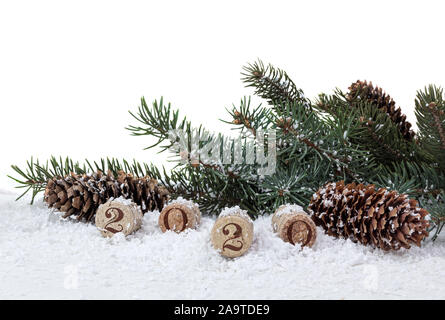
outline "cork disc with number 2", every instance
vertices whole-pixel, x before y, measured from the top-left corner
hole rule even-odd
[[[217,219],[211,231],[211,241],[215,249],[222,255],[231,258],[241,256],[248,250],[252,243],[253,239],[253,226],[251,222],[237,215],[229,215]]]
[[[125,236],[130,234],[139,229],[142,223],[142,212],[134,203],[127,204],[114,200],[101,205],[97,210],[95,220],[96,225],[104,237],[110,237],[117,233],[123,233]]]

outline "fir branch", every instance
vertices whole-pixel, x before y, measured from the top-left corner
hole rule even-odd
[[[185,117],[179,122],[179,110],[172,111],[170,102],[166,106],[163,101],[163,97],[158,101],[154,101],[151,108],[149,108],[143,96],[141,99],[141,104],[138,109],[137,115],[130,111],[129,112],[132,117],[142,124],[142,126],[130,125],[125,128],[130,131],[133,136],[152,136],[159,140],[155,143],[145,148],[146,149],[152,148],[166,141],[169,141],[169,131],[176,129],[186,130],[189,131],[191,127],[190,122]],[[171,147],[174,142],[170,142],[170,143],[161,147],[163,152],[164,151]]]
[[[349,117],[343,117],[336,119],[325,119],[321,118],[314,112],[307,113],[304,105],[291,103],[287,103],[281,107],[275,119],[276,127],[280,129],[280,136],[285,140],[290,139],[288,143],[291,148],[281,150],[289,155],[292,159],[292,155],[296,150],[297,145],[295,141],[301,143],[321,157],[326,159],[330,163],[335,165],[336,169],[331,172],[335,175],[345,180],[357,180],[361,175],[351,169],[360,169],[351,163],[352,155],[360,156],[349,143],[347,133],[354,130],[351,129],[354,125]],[[323,148],[322,145],[331,146],[332,148]],[[363,166],[363,161],[360,166]]]
[[[379,110],[387,115],[398,129],[400,132],[402,138],[408,141],[412,141],[415,134],[411,129],[411,124],[406,119],[406,115],[403,114],[400,107],[396,107],[394,100],[379,87],[373,87],[372,82],[362,81],[355,81],[349,88],[349,91],[345,97],[351,107],[356,107],[365,104],[371,105],[373,109]]]
[[[381,135],[377,135],[376,131],[374,129],[376,123],[375,122],[371,120],[367,120],[367,121],[362,117],[360,120],[366,128],[370,136],[372,141],[375,142],[384,149],[386,154],[390,154],[392,159],[397,160],[405,160],[403,155],[402,155],[398,149],[392,147],[383,139]]]
[[[253,217],[259,212],[256,198],[257,182],[256,171],[258,164],[225,164],[222,159],[204,155],[199,151],[211,144],[212,150],[219,150],[221,156],[228,150],[232,156],[235,145],[234,140],[220,134],[210,133],[201,126],[197,128],[192,127],[191,123],[184,118],[179,121],[178,110],[172,110],[170,104],[165,108],[162,99],[159,103],[155,101],[150,109],[143,99],[137,113],[131,115],[143,125],[135,126],[129,126],[128,129],[135,135],[145,135],[157,138],[156,142],[147,148],[156,146],[163,142],[167,142],[162,147],[161,152],[172,151],[176,157],[177,165],[169,174],[164,171],[165,176],[161,181],[172,194],[173,198],[180,196],[187,198],[193,198],[200,206],[204,210],[211,215],[226,206],[237,204],[246,209]],[[186,145],[182,145],[181,139],[170,135],[169,132],[176,129],[183,130],[184,135],[182,140],[186,140]],[[245,139],[241,147],[243,159],[245,159],[248,141]],[[248,111],[249,104],[245,99],[241,106]],[[156,118],[162,119],[159,122],[155,121]],[[203,136],[208,138],[201,141]],[[255,117],[261,113],[255,113]],[[193,142],[199,139],[199,143]],[[184,182],[188,181],[188,185]]]
[[[232,118],[232,120],[230,121],[221,120],[222,122],[238,126],[237,129],[241,129],[242,133],[245,130],[250,133],[252,137],[256,137],[257,129],[265,130],[269,128],[271,124],[270,117],[271,119],[271,111],[267,108],[261,106],[261,104],[257,107],[251,108],[250,104],[252,99],[244,97],[241,101],[239,107],[235,107],[235,105],[233,105],[231,110],[226,108],[227,111]]]
[[[440,116],[444,116],[444,111],[442,110],[438,110],[436,103],[432,102],[430,103],[429,103],[428,107],[430,110],[434,120],[434,125],[437,130],[441,143],[440,149],[445,149],[445,134],[443,126],[443,121]]]
[[[302,90],[297,88],[286,72],[269,64],[266,67],[260,59],[243,67],[242,80],[245,83],[246,87],[253,87],[255,90],[255,94],[267,100],[269,104],[273,105],[274,110],[285,102],[302,103],[306,108],[310,109],[310,101],[306,99]]]
[[[429,232],[435,231],[432,237],[432,241],[435,241],[445,225],[445,192],[442,191],[440,194],[433,196],[428,196],[420,200],[421,205],[430,213],[433,224],[430,229]]]
[[[431,158],[423,151],[419,147],[412,139],[407,139],[402,133],[398,124],[387,114],[383,108],[379,108],[376,102],[371,100],[354,98],[338,89],[337,88],[333,96],[329,96],[324,94],[320,95],[318,100],[315,105],[317,109],[327,113],[333,118],[338,118],[347,113],[351,117],[359,124],[356,128],[356,133],[351,141],[362,149],[370,151],[375,159],[382,164],[387,165],[397,161],[408,161],[431,162]],[[409,125],[404,122],[405,127]]]
[[[349,170],[347,166],[349,162],[349,160],[345,158],[341,159],[336,156],[332,153],[328,151],[324,150],[318,146],[312,141],[305,137],[300,134],[300,132],[287,125],[285,121],[280,121],[277,126],[284,130],[283,131],[291,134],[296,137],[299,141],[303,143],[310,148],[315,150],[321,155],[327,156],[331,160],[335,162],[344,164],[344,169],[350,178],[355,178],[355,175]]]
[[[381,165],[377,176],[371,182],[382,187],[399,191],[399,193],[406,193],[416,198],[436,196],[445,190],[445,177],[444,173],[435,168],[425,164],[412,161],[403,161],[399,162],[395,162],[389,165]]]
[[[258,196],[260,200],[270,204],[270,208],[266,209],[268,213],[272,213],[279,207],[284,204],[290,203],[294,203],[305,207],[309,204],[310,198],[315,191],[319,188],[319,180],[314,178],[320,174],[320,167],[308,163],[308,166],[304,165],[293,165],[278,169],[277,173],[271,176],[267,176],[262,184],[262,191]]]
[[[170,142],[162,146],[161,153],[169,149],[179,156],[175,161],[181,161],[188,160],[184,163],[194,168],[199,165],[215,170],[223,174],[227,174],[237,177],[231,171],[226,168],[229,166],[221,164],[221,159],[208,159],[200,157],[195,149],[201,149],[216,141],[220,142],[219,148],[222,155],[224,148],[233,148],[233,141],[228,137],[221,134],[211,133],[200,126],[196,128],[192,126],[190,121],[187,121],[186,117],[179,121],[179,110],[172,110],[170,102],[166,108],[161,97],[159,104],[156,99],[150,108],[146,103],[143,97],[140,108],[139,106],[137,114],[129,113],[143,126],[137,126],[131,125],[126,128],[131,131],[133,135],[142,136],[144,135],[157,138],[156,142],[145,149],[152,148],[166,141]],[[179,146],[180,137],[176,137],[169,134],[175,130],[183,130],[187,144]],[[256,109],[248,116],[264,116],[268,111],[261,109]],[[250,101],[245,99],[241,101],[241,110],[249,112]],[[199,145],[193,145],[193,140],[196,136],[199,141]],[[207,136],[207,140],[201,140],[201,138]]]
[[[415,103],[415,113],[417,118],[417,122],[419,130],[418,134],[419,138],[418,140],[420,145],[434,160],[434,161],[441,170],[445,171],[445,103],[442,88],[431,85],[423,91],[419,91]]]
[[[50,179],[66,177],[72,174],[79,174],[77,175],[90,174],[99,171],[106,173],[111,172],[116,178],[121,170],[136,177],[141,177],[148,176],[156,178],[161,176],[155,173],[156,171],[154,167],[145,163],[140,163],[135,160],[131,163],[124,159],[121,161],[114,158],[108,158],[102,159],[98,162],[95,161],[91,162],[86,158],[84,164],[80,164],[68,157],[64,158],[61,157],[57,158],[53,156],[44,164],[41,164],[38,159],[34,161],[32,157],[27,163],[26,169],[22,169],[16,165],[11,166],[14,171],[18,174],[19,178],[7,175],[18,184],[15,188],[26,188],[25,192],[16,199],[17,201],[29,192],[32,192],[31,205],[37,195],[45,190],[47,183]]]

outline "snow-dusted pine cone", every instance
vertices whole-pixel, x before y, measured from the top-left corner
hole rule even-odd
[[[402,247],[409,248],[411,243],[420,246],[422,239],[428,236],[428,221],[424,218],[429,214],[426,210],[418,207],[416,200],[410,199],[404,194],[400,194],[395,191],[389,191],[383,188],[376,189],[374,185],[366,185],[353,183],[346,185],[342,181],[335,183],[328,183],[314,194],[308,208],[313,220],[317,226],[322,226],[328,235],[346,238],[386,250],[397,250]]]
[[[154,210],[161,210],[168,199],[168,191],[162,186],[158,185],[157,181],[148,177],[137,178],[123,172],[119,172],[117,178],[110,172],[106,175],[99,171],[99,172],[89,175],[81,175],[71,174],[70,176],[54,178],[48,181],[45,191],[44,200],[49,206],[57,209],[65,213],[64,218],[73,215],[77,215],[77,219],[85,218],[88,222],[92,220],[98,207],[112,197],[114,198],[123,197],[131,200],[141,207],[143,213]]]
[[[383,88],[373,87],[372,82],[358,81],[351,84],[347,97],[349,101],[359,100],[366,101],[375,105],[380,109],[385,112],[398,127],[402,135],[406,140],[411,141],[415,134],[411,129],[411,124],[406,119],[406,115],[404,115],[399,107],[396,108],[394,100],[381,89]]]

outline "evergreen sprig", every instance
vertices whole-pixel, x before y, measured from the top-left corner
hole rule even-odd
[[[431,219],[432,225],[429,231],[434,231],[432,238],[433,241],[437,239],[438,236],[442,230],[445,225],[445,192],[443,191],[435,196],[431,195],[422,199],[421,204],[431,215]]]
[[[258,60],[243,67],[242,80],[245,83],[246,87],[253,87],[255,91],[255,94],[267,100],[270,105],[275,109],[287,102],[292,102],[301,104],[310,109],[310,100],[305,97],[303,91],[297,87],[284,70],[277,68],[270,64],[266,65],[260,60]]]
[[[415,103],[415,112],[418,120],[419,134],[419,143],[423,149],[433,158],[435,163],[441,170],[445,170],[445,102],[442,88],[431,85],[424,89],[424,91],[419,91]]]
[[[258,129],[266,130],[270,127],[271,123],[272,112],[269,108],[263,107],[260,105],[251,109],[251,99],[249,96],[248,98],[244,97],[240,102],[240,106],[236,107],[234,104],[231,109],[225,108],[233,120],[229,121],[221,119],[222,122],[237,126],[233,129],[238,129],[254,138],[256,135]]]

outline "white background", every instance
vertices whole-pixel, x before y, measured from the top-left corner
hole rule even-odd
[[[1,141],[0,188],[13,186],[5,174],[11,174],[10,164],[24,165],[31,155],[44,160],[51,155],[68,155],[80,161],[86,157],[94,160],[107,156],[135,158],[141,161],[160,163],[165,161],[165,156],[142,150],[152,139],[131,137],[124,127],[134,122],[127,111],[137,109],[141,95],[149,101],[163,96],[197,125],[201,123],[211,129],[228,130],[218,119],[227,117],[225,109],[253,91],[244,88],[240,80],[241,66],[258,58],[284,69],[311,99],[321,92],[331,92],[336,87],[346,90],[350,83],[358,79],[369,80],[385,89],[398,103],[411,121],[415,121],[413,109],[416,91],[429,83],[445,86],[444,41],[445,22],[443,1],[297,1],[159,1],[153,4],[146,1],[0,1],[0,137]]]

